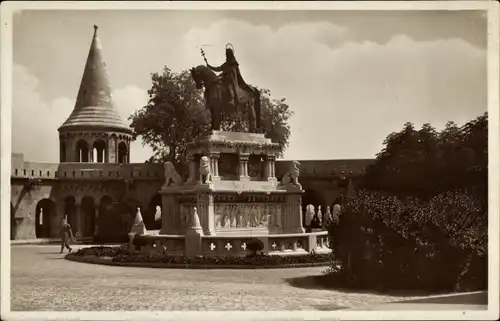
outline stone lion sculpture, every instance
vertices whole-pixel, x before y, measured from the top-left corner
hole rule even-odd
[[[212,182],[212,175],[210,165],[210,160],[207,156],[203,156],[200,160],[200,166],[199,171],[200,169],[201,180],[202,184],[207,184],[211,182]]]
[[[164,167],[165,181],[164,186],[168,186],[171,184],[170,183],[175,186],[176,185],[181,185],[182,183],[182,179],[180,175],[176,170],[172,162],[168,161],[164,163]]]
[[[288,172],[283,176],[281,183],[283,185],[296,185],[300,186],[298,180],[300,173],[300,163],[297,161],[292,161],[289,168]]]

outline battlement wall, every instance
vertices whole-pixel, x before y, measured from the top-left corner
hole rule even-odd
[[[12,166],[11,178],[68,179],[163,179],[164,175],[163,164],[139,163],[122,164],[110,163],[48,163],[24,161],[23,154],[12,154]],[[305,178],[320,178],[324,179],[335,178],[345,176],[358,176],[363,174],[367,166],[373,163],[375,159],[347,159],[345,160],[298,160],[301,164],[300,169],[300,177]],[[288,160],[276,160],[276,176],[280,179],[287,172],[292,161]]]
[[[45,163],[24,161],[22,154],[12,154],[11,178],[28,178],[53,179],[140,179],[164,179],[163,164],[135,163],[137,164],[95,163]]]

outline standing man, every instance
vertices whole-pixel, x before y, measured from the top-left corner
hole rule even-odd
[[[68,249],[68,253],[69,252],[73,251],[68,242],[70,240],[74,242],[76,241],[73,235],[73,233],[71,227],[67,221],[67,216],[65,216],[62,221],[61,228],[61,241],[62,241],[60,254],[61,252],[62,254],[65,247]]]

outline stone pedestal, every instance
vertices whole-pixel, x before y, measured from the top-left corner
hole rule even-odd
[[[286,184],[282,187],[275,176],[275,159],[281,150],[279,145],[272,142],[262,134],[216,131],[188,144],[189,168],[189,179],[181,184],[174,186],[163,186],[161,192],[163,197],[161,234],[179,234],[192,235],[189,219],[192,208],[196,207],[201,229],[205,236],[253,236],[288,233],[304,233],[302,226],[301,199],[303,191],[300,184]],[[249,173],[249,166],[252,161],[255,169],[262,168],[260,173]],[[204,180],[202,176],[211,178]]]
[[[162,227],[160,233],[163,234],[168,234],[170,235],[179,234],[178,221],[177,217],[178,209],[176,205],[176,201],[175,194],[163,194],[162,199]]]

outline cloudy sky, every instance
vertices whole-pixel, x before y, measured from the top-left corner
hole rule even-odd
[[[274,98],[285,98],[295,113],[291,121],[292,134],[289,149],[284,153],[287,159],[371,158],[381,149],[383,140],[390,132],[398,130],[409,120],[419,126],[428,121],[440,130],[449,119],[461,124],[487,111],[486,74],[486,18],[483,13],[471,11],[406,11],[111,11],[24,11],[14,16],[13,39],[13,138],[12,151],[24,153],[27,161],[58,162],[58,128],[72,112],[95,24],[99,24],[99,35],[110,76],[115,104],[124,119],[147,103],[147,90],[151,87],[150,73],[160,71],[165,64],[176,72],[203,63],[199,48],[203,44],[209,61],[213,65],[223,63],[225,43],[232,42],[243,76],[248,83],[270,89]],[[132,145],[131,162],[142,162],[150,156],[151,150],[137,141]]]

